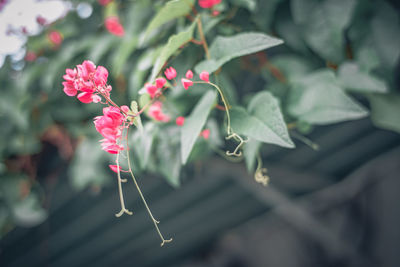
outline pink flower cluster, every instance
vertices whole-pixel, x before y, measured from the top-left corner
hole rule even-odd
[[[102,149],[112,154],[116,154],[123,150],[123,146],[118,144],[118,140],[121,138],[125,120],[125,118],[117,107],[110,106],[103,108],[103,116],[99,116],[95,117],[94,122],[97,131],[105,138],[101,140]]]
[[[191,86],[193,85],[193,81],[189,80],[193,78],[193,72],[190,70],[188,70],[185,76],[187,78],[182,78],[181,81],[183,86],[186,90]],[[209,73],[205,71],[202,71],[199,76],[201,80],[206,81],[204,82],[209,82]]]
[[[149,108],[148,115],[158,121],[165,122],[166,122],[170,121],[170,117],[162,112],[162,102],[158,101],[155,101]]]
[[[120,22],[119,17],[115,16],[111,16],[106,18],[104,23],[107,30],[112,34],[120,37],[124,36],[124,28]]]
[[[154,85],[150,83],[146,83],[145,86],[147,93],[153,98],[155,97],[158,91],[158,90],[163,88],[166,82],[166,80],[165,79],[161,77],[162,78],[157,78]]]
[[[62,35],[59,31],[53,30],[54,31],[50,31],[47,36],[48,38],[48,39],[53,46],[56,47],[60,46],[63,40],[63,36]]]
[[[155,79],[155,84],[146,83],[144,87],[139,93],[148,93],[152,99],[153,98],[158,97],[162,93],[161,89],[166,85],[166,79],[162,77]],[[156,101],[149,107],[148,115],[157,121],[166,122],[170,121],[170,117],[164,113],[163,114],[162,107],[162,102]],[[188,70],[185,75],[185,78],[181,78],[181,83],[186,90],[195,83],[191,80],[194,76],[192,71]],[[168,67],[164,72],[165,77],[169,80],[175,79],[177,75],[177,71],[172,67]],[[209,72],[204,71],[199,74],[200,79],[206,82],[209,82]],[[176,118],[176,124],[179,126],[183,126],[184,122],[184,117],[181,116]]]
[[[66,73],[63,77],[65,81],[62,83],[64,87],[64,92],[69,96],[75,96],[79,91],[80,93],[76,96],[81,102],[85,103],[89,103],[93,102],[97,103],[101,101],[101,97],[97,94],[102,94],[108,97],[110,96],[111,86],[107,86],[108,73],[107,69],[102,66],[97,67],[90,61],[84,61],[81,65],[77,65],[77,68],[71,69],[66,69]]]
[[[222,0],[199,0],[198,3],[200,7],[205,8],[212,8],[213,6],[218,4],[221,3]]]

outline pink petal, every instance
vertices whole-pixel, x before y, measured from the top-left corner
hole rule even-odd
[[[108,73],[107,69],[106,68],[102,66],[98,66],[95,72],[94,79],[95,84],[99,86],[103,86],[107,83]]]
[[[112,34],[120,37],[124,36],[124,29],[122,25],[121,25],[118,17],[114,16],[113,16],[105,19],[105,26],[108,31]]]
[[[128,106],[124,105],[120,107],[123,112],[128,113],[130,110]]]
[[[148,83],[146,83],[145,86],[147,93],[152,97],[150,98],[154,98],[158,89],[155,85]]]
[[[101,97],[98,95],[93,95],[92,98],[94,103],[98,103],[101,102]]]
[[[167,79],[165,79],[161,77],[162,78],[157,78],[155,82],[156,83],[156,87],[159,88],[163,88],[164,84],[165,86],[166,80]]]
[[[186,78],[188,79],[192,79],[193,77],[193,72],[190,70],[188,70],[185,75]]]
[[[176,118],[176,124],[179,126],[183,126],[185,119],[184,117],[180,116]]]
[[[63,91],[69,96],[75,96],[77,94],[77,90],[75,88],[67,86],[64,86],[64,87]]]
[[[201,72],[199,76],[201,80],[206,81],[204,82],[209,82],[209,73],[205,71],[204,71],[202,72]]]
[[[200,134],[204,139],[208,139],[210,134],[210,130],[208,129],[204,129]]]
[[[114,165],[109,165],[109,167],[113,172],[118,173],[119,170],[119,173],[122,169],[120,166]]]
[[[170,67],[166,69],[164,73],[167,79],[170,80],[174,79],[175,78],[177,74],[176,70],[172,67]]]
[[[79,94],[78,94],[77,98],[83,103],[89,103],[93,102],[92,95],[92,93],[87,92],[83,92]]]
[[[62,42],[63,40],[63,38],[60,32],[56,31],[52,31],[48,34],[48,38],[51,43],[55,46],[59,46]]]
[[[183,86],[186,90],[191,86],[193,85],[193,81],[183,78],[181,80]]]
[[[96,67],[94,63],[88,60],[85,60],[82,64],[83,68],[85,69],[88,74],[95,72]]]

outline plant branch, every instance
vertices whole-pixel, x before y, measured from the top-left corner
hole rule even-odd
[[[169,240],[164,239],[164,238],[158,226],[159,222],[159,221],[155,219],[147,203],[141,190],[133,173],[130,161],[129,152],[128,132],[129,127],[128,129],[127,127],[126,139],[127,151],[128,171],[130,173],[136,188],[144,204],[149,215],[152,220],[157,232],[160,237],[162,241],[161,246],[162,246],[166,243],[168,243],[172,241],[172,238],[168,239]]]
[[[123,215],[123,213],[125,213],[129,215],[132,215],[133,213],[125,208],[123,193],[122,188],[122,181],[120,173],[119,158],[120,152],[118,152],[116,162],[117,163],[118,187],[120,199],[121,207],[121,211],[114,215],[117,217],[119,217]]]
[[[206,54],[207,59],[210,59],[211,57],[209,51],[207,42],[204,35],[201,19],[201,17],[200,16],[197,20],[198,31],[199,31],[200,36],[203,47]]]

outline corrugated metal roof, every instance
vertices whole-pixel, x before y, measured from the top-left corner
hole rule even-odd
[[[320,145],[320,151],[315,151],[298,142],[296,150],[286,150],[272,146],[263,153],[264,162],[271,178],[271,186],[266,188],[254,183],[252,177],[247,173],[243,164],[231,163],[221,159],[212,159],[204,164],[200,171],[192,178],[184,182],[181,188],[173,189],[160,177],[149,176],[140,178],[140,183],[155,217],[161,221],[160,227],[166,238],[173,237],[175,241],[160,248],[160,241],[132,183],[124,187],[127,207],[135,213],[131,216],[124,216],[115,219],[114,213],[119,210],[119,201],[115,186],[104,188],[100,194],[94,194],[89,191],[75,192],[68,184],[68,177],[63,173],[52,191],[49,207],[50,217],[41,225],[30,229],[16,228],[2,239],[1,262],[3,266],[148,266],[175,266],[206,250],[216,240],[231,229],[260,216],[268,215],[274,205],[287,203],[279,212],[286,213],[314,229],[313,234],[324,236],[328,245],[338,241],[328,228],[315,222],[292,202],[294,196],[307,196],[339,181],[366,162],[396,147],[400,147],[400,135],[372,127],[368,119],[331,126],[318,127],[311,135],[311,139]]]

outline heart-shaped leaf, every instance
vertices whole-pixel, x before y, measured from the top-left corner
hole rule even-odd
[[[264,50],[271,47],[276,46],[284,42],[280,39],[272,37],[263,33],[251,32],[247,33],[243,33],[228,37],[222,37],[220,36],[216,37],[209,50],[211,58],[210,60],[205,60],[196,65],[195,70],[198,74],[203,71],[207,71],[211,73],[215,71],[224,64],[230,60],[234,58]]]
[[[344,121],[362,118],[368,115],[368,111],[354,100],[348,96],[340,86],[333,72],[329,70],[320,70],[298,79],[293,82],[289,98],[288,112],[299,120],[314,124],[327,124]]]

